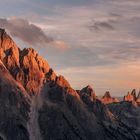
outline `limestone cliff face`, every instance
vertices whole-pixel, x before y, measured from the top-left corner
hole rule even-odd
[[[19,49],[14,42],[6,32],[2,29],[0,29],[0,58],[2,62],[3,62],[14,78],[22,84],[28,92],[30,94],[38,94],[39,92],[40,86],[49,79],[51,80],[55,80],[56,79],[56,75],[47,62],[43,59],[31,48],[26,48],[22,50]]]

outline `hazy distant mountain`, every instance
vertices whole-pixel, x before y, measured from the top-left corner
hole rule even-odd
[[[124,97],[124,101],[120,102],[117,98],[112,98],[109,92],[106,92],[104,96],[100,99],[96,96],[96,94],[90,85],[78,91],[74,90],[66,79],[62,76],[57,76],[49,65],[47,61],[43,60],[32,48],[26,48],[22,50],[16,46],[16,45],[9,35],[2,29],[0,29],[0,139],[3,140],[135,140],[139,139],[140,131],[139,119],[138,119],[140,110],[139,107],[140,93],[137,98],[134,92],[129,95]],[[128,96],[133,96],[133,98]]]

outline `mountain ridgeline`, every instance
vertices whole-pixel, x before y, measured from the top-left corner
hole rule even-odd
[[[27,48],[20,50],[10,36],[6,33],[4,29],[0,29],[0,140],[136,140],[140,139],[140,123],[139,119],[140,115],[140,92],[136,98],[136,91],[134,90],[124,97],[122,101],[120,101],[116,98],[111,97],[110,93],[107,91],[103,97],[99,98],[94,91],[89,85],[80,90],[74,90],[68,82],[63,76],[58,76],[50,66],[46,60],[42,59],[33,48]]]

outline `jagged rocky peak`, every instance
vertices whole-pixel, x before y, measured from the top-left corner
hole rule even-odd
[[[112,98],[109,91],[106,91],[103,97],[104,98]]]
[[[68,81],[61,75],[60,76],[56,78],[56,82],[59,86],[67,88],[71,87]]]
[[[91,102],[92,101],[96,99],[96,94],[92,87],[89,85],[80,90],[80,95],[82,96],[86,96],[90,97]]]
[[[109,91],[106,91],[104,95],[101,99],[101,102],[105,104],[107,104],[119,102],[120,101],[116,98],[113,98],[110,93]]]
[[[18,66],[18,68],[20,64],[19,63],[19,49],[11,38],[5,31],[4,29],[0,29],[0,58],[2,61],[6,66],[7,67],[10,69],[15,68],[13,67]]]
[[[55,86],[59,86],[61,88],[67,93],[70,95],[75,96],[78,100],[80,98],[78,92],[77,94],[76,90],[73,89],[69,83],[64,77],[65,76],[59,75],[61,76],[57,76],[55,80]]]
[[[131,94],[134,98],[136,101],[136,90],[134,88],[131,93]]]
[[[136,90],[134,88],[131,93],[129,91],[128,93],[125,97],[124,95],[124,101],[136,101]]]
[[[23,85],[30,95],[31,94],[38,94],[41,86],[44,85],[42,84],[48,80],[54,80],[55,82],[56,76],[55,72],[51,69],[47,61],[46,61],[40,56],[37,53],[34,49],[30,48],[26,48],[22,50],[20,50],[11,38],[5,31],[4,29],[0,29],[0,58],[3,63],[10,72],[15,79]]]
[[[134,103],[140,103],[140,90],[137,96],[136,95],[136,90],[134,88],[131,93],[129,91],[128,93],[125,97],[124,95],[124,101],[131,101],[132,103],[136,102]]]

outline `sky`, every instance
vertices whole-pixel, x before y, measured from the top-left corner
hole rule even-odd
[[[0,1],[0,24],[1,28],[5,28],[8,33],[14,38],[20,48],[29,47],[33,48],[45,59],[46,59],[58,75],[63,75],[69,81],[73,88],[80,89],[88,85],[91,85],[95,91],[97,95],[102,95],[109,90],[113,96],[122,96],[134,88],[138,91],[140,90],[140,56],[139,58],[140,50],[140,0],[62,0],[6,0],[4,1]]]

